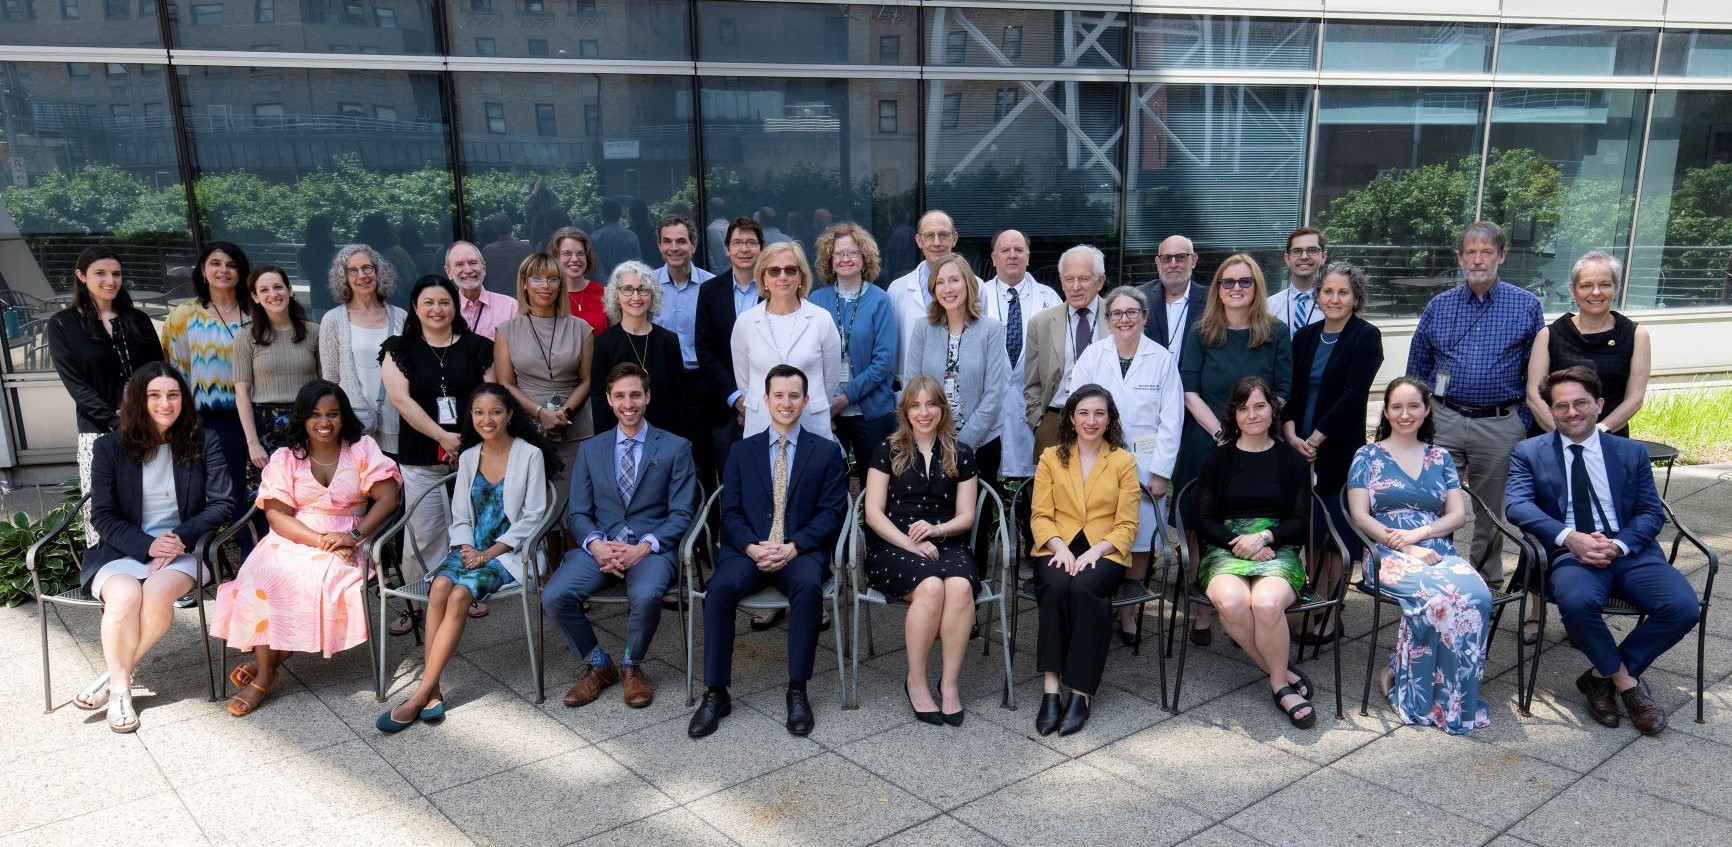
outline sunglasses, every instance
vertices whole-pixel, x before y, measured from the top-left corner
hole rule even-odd
[[[1223,289],[1239,288],[1246,289],[1251,289],[1255,286],[1256,280],[1251,277],[1245,277],[1241,278],[1222,278],[1219,283]]]
[[[764,272],[767,277],[776,278],[787,276],[800,276],[800,270],[798,266],[769,266],[764,268]]]

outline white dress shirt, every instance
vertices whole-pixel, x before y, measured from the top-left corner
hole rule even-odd
[[[981,306],[983,315],[996,319],[1004,326],[1007,339],[1012,331],[1020,332],[1025,343],[1016,361],[1010,362],[1009,379],[1004,388],[1003,410],[1021,410],[1024,404],[1025,363],[1027,352],[1027,326],[1036,314],[1062,302],[1062,298],[1050,287],[1037,281],[1032,274],[1027,273],[1013,286],[995,277],[981,287]],[[1011,477],[1032,477],[1035,469],[1033,458],[1033,434],[1022,414],[1000,414],[1000,425],[997,433],[1002,445],[1001,475]],[[1011,327],[1008,322],[1009,303],[1013,294],[1019,300],[1022,323],[1020,327]]]
[[[1318,285],[1301,292],[1290,286],[1270,296],[1265,300],[1268,313],[1287,324],[1290,332],[1290,337],[1305,326],[1323,320],[1325,315],[1317,302]],[[1305,294],[1303,303],[1299,303],[1301,293]]]
[[[1607,526],[1597,528],[1608,536],[1619,531],[1616,509],[1610,495],[1610,486],[1599,430],[1594,430],[1587,439],[1580,443],[1583,448],[1583,458],[1592,488],[1599,503],[1594,512],[1596,519],[1605,521]],[[1570,448],[1574,442],[1560,435],[1563,446],[1563,520],[1565,527],[1553,541],[1561,547],[1569,533],[1575,530],[1574,503],[1572,497],[1574,451]],[[1623,542],[1613,539],[1626,556],[1630,550]]]

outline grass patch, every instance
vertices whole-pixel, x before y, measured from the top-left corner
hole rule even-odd
[[[1679,464],[1722,463],[1732,461],[1732,388],[1650,391],[1644,405],[1631,422],[1632,437],[1671,445],[1680,451]]]

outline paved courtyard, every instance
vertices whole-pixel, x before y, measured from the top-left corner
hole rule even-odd
[[[963,728],[915,723],[901,694],[900,608],[875,611],[878,655],[862,658],[859,710],[840,711],[835,651],[828,632],[811,688],[818,726],[809,739],[792,738],[782,729],[783,632],[742,633],[737,646],[734,713],[709,740],[688,740],[679,619],[665,615],[650,668],[660,696],[647,710],[626,709],[616,686],[590,707],[566,709],[558,698],[578,670],[550,632],[547,703],[535,704],[518,601],[498,601],[489,617],[473,623],[446,678],[449,718],[392,736],[379,735],[366,649],[327,659],[298,655],[257,714],[238,720],[207,700],[202,641],[193,612],[185,611],[136,679],[142,729],[119,736],[68,702],[101,666],[97,616],[86,609],[48,612],[56,710],[42,713],[37,611],[30,605],[0,610],[0,719],[7,742],[0,754],[0,845],[361,844],[853,845],[1093,844],[1278,845],[1401,843],[1577,846],[1584,842],[1725,845],[1732,818],[1732,607],[1713,610],[1707,643],[1706,724],[1694,723],[1694,641],[1676,647],[1646,676],[1673,723],[1658,739],[1593,724],[1572,684],[1585,662],[1568,646],[1547,653],[1531,717],[1516,713],[1514,609],[1494,642],[1484,692],[1494,724],[1462,738],[1394,724],[1375,698],[1367,718],[1357,712],[1369,645],[1370,603],[1350,595],[1341,671],[1349,700],[1344,721],[1333,720],[1330,652],[1304,666],[1323,689],[1318,727],[1307,732],[1288,727],[1254,668],[1226,637],[1191,654],[1179,716],[1161,710],[1153,644],[1139,656],[1115,645],[1092,721],[1078,736],[1041,738],[1031,729],[1040,686],[1033,666],[1034,616],[1025,613],[1015,666],[1017,711],[999,708],[1002,658],[972,649],[964,676],[969,712]],[[1677,469],[1669,493],[1684,519],[1720,551],[1732,551],[1732,467]],[[389,638],[392,700],[412,686],[421,661],[411,638]],[[601,608],[607,644],[618,645],[624,617]],[[1704,560],[1691,555],[1683,565],[1700,586]],[[1732,579],[1721,576],[1714,596],[1732,601]],[[1393,627],[1382,633],[1381,661],[1393,639]]]

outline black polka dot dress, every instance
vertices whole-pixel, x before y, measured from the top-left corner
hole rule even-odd
[[[943,475],[941,448],[934,447],[930,468],[923,468],[917,455],[900,476],[892,472],[890,445],[888,439],[876,448],[870,467],[890,476],[885,512],[890,521],[904,531],[917,520],[938,524],[955,517],[957,487],[960,481],[978,477],[974,456],[969,446],[957,442],[957,475],[954,479]],[[975,590],[979,589],[978,566],[969,548],[967,533],[935,541],[939,554],[936,560],[928,559],[880,539],[869,528],[865,530],[867,545],[865,561],[866,575],[872,587],[889,597],[904,597],[927,577],[959,577],[969,579]]]

